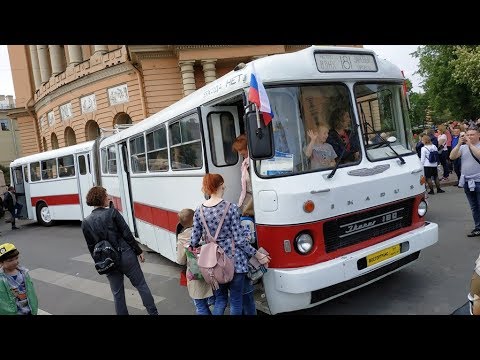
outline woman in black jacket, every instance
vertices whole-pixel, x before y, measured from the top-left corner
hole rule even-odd
[[[130,230],[122,215],[114,208],[109,208],[109,202],[106,189],[100,186],[95,186],[89,190],[86,197],[87,205],[96,207],[91,213],[82,223],[82,229],[89,250],[92,255],[96,243],[102,240],[107,240],[120,251],[120,267],[107,274],[107,276],[114,298],[115,307],[117,315],[128,315],[128,311],[125,298],[124,275],[128,277],[133,285],[138,291],[141,297],[143,303],[149,315],[157,315],[158,313],[152,294],[147,284],[142,270],[139,263],[145,261],[143,252]]]

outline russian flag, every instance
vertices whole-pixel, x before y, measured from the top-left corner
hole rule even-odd
[[[252,68],[248,98],[249,101],[255,104],[259,110],[263,115],[264,122],[266,127],[270,123],[274,116],[272,111],[266,91],[261,81],[255,72],[255,69],[252,63]]]

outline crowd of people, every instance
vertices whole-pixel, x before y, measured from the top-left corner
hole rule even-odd
[[[177,262],[185,267],[187,290],[198,315],[223,315],[230,304],[229,315],[255,315],[256,309],[253,294],[254,281],[248,276],[250,259],[254,259],[266,267],[272,258],[252,245],[251,231],[241,223],[241,216],[254,217],[252,190],[249,166],[250,162],[246,135],[240,135],[233,143],[232,149],[243,157],[240,174],[242,187],[237,204],[230,203],[222,198],[227,185],[220,174],[209,173],[204,176],[201,190],[207,199],[195,209],[183,209],[178,213],[179,229],[177,236]],[[420,134],[416,150],[422,164],[430,196],[434,194],[434,183],[438,194],[443,192],[441,182],[449,179],[449,175],[454,171],[458,178],[457,186],[463,188],[472,212],[475,228],[466,236],[473,237],[480,236],[480,133],[476,123],[449,122]],[[148,314],[153,315],[159,314],[139,263],[145,261],[143,253],[123,217],[110,203],[106,189],[95,185],[87,194],[87,204],[95,209],[82,223],[82,230],[90,252],[93,256],[96,244],[103,239],[110,239],[122,255],[120,265],[107,274],[114,300],[116,313],[120,315],[129,315],[125,298],[124,279],[126,275],[139,293]],[[19,252],[13,244],[5,243],[0,246],[0,308],[0,314],[13,314],[36,315],[38,310],[38,303],[33,285],[27,270],[18,263]],[[349,117],[347,112],[339,112],[330,129],[323,125],[314,130],[306,131],[310,141],[304,149],[305,154],[310,158],[312,167],[333,166],[336,158],[340,156],[351,161],[358,159],[358,144],[353,141],[348,132]],[[207,231],[230,260],[234,260],[234,273],[231,280],[213,287],[200,276],[192,276],[193,271],[187,260],[187,254],[198,254],[198,250],[205,242]],[[473,314],[480,312],[480,281],[480,266],[476,266],[472,279],[469,297]],[[4,197],[4,205],[12,215],[12,229],[16,228],[15,221],[21,210],[21,205],[16,202],[14,187],[9,187]],[[442,177],[438,175],[438,165],[442,166]],[[432,157],[431,152],[438,153],[438,157]]]

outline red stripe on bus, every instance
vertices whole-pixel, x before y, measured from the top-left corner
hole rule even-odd
[[[37,202],[42,201],[44,201],[48,206],[63,205],[79,205],[80,203],[79,195],[77,194],[69,194],[65,195],[54,195],[34,197],[31,198],[31,202],[32,206],[36,206]]]
[[[164,229],[173,233],[176,233],[176,231],[178,220],[178,213],[176,212],[151,206],[150,205],[134,202],[134,207],[135,217],[150,224]]]
[[[122,212],[122,205],[121,198],[119,197],[114,196],[110,195],[111,200],[114,206],[114,208],[121,212]]]

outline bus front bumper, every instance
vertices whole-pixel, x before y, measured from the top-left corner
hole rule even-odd
[[[436,243],[438,239],[438,224],[426,222],[424,226],[385,241],[326,262],[306,267],[281,269],[276,268],[270,269],[264,274],[263,283],[270,313],[273,314],[298,310],[315,306],[380,279],[400,269],[417,259],[421,250]],[[378,252],[379,254],[399,244],[403,252],[362,268],[359,263],[366,264],[367,257]]]

